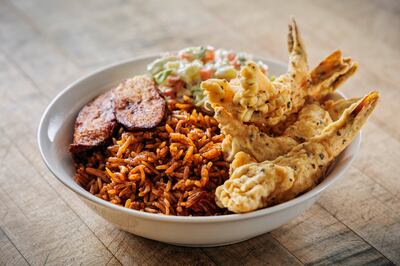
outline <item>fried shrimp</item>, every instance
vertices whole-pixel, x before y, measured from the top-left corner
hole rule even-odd
[[[245,66],[241,68],[239,78],[223,82],[213,79],[202,83],[202,88],[208,91],[209,100],[211,104],[216,103],[213,99],[213,95],[216,91],[207,89],[207,87],[212,87],[212,83],[224,90],[228,89],[233,92],[233,97],[224,100],[232,100],[227,109],[230,112],[235,110],[242,122],[250,122],[260,127],[272,127],[284,121],[293,114],[298,112],[304,105],[308,98],[319,100],[333,91],[353,74],[357,69],[358,65],[349,58],[343,58],[341,51],[336,51],[327,57],[315,68],[310,73],[307,61],[307,55],[296,24],[293,18],[289,26],[288,45],[289,57],[288,72],[271,81],[255,62],[248,61]]]
[[[270,136],[266,133],[262,132],[257,126],[249,124],[245,124],[238,118],[239,114],[230,101],[234,93],[231,87],[227,86],[227,82],[221,81],[215,82],[204,82],[203,87],[208,94],[209,92],[209,98],[215,111],[214,118],[218,121],[221,132],[227,137],[223,140],[222,147],[226,161],[232,161],[236,153],[242,151],[248,153],[259,162],[266,160],[272,160],[288,152],[295,146],[320,133],[328,124],[332,122],[328,113],[316,103],[307,104],[299,113],[295,122],[287,128],[282,136]]]
[[[262,132],[257,126],[244,124],[234,117],[229,114],[223,107],[215,107],[215,114],[214,118],[218,121],[222,132],[226,137],[222,143],[222,149],[225,155],[226,161],[232,161],[235,155],[241,151],[248,153],[259,162],[266,160],[272,160],[290,151],[294,146],[307,140],[308,139],[321,133],[324,128],[332,121],[328,113],[317,104],[313,103],[305,106],[300,112],[298,116],[298,120],[292,125],[286,129],[283,135],[274,137]]]
[[[300,111],[295,122],[291,125],[287,127],[283,133],[283,136],[289,136],[295,139],[300,143],[315,136],[320,134],[325,127],[329,125],[332,121],[330,114],[316,102],[314,102],[305,105]]]
[[[313,69],[309,68],[307,54],[296,21],[292,18],[288,26],[288,61],[287,71],[278,77],[269,76],[271,69],[261,61],[254,62],[249,54],[210,47],[191,47],[162,56],[148,66],[148,75],[139,75],[127,79],[111,90],[97,97],[80,111],[75,123],[73,142],[70,146],[76,167],[75,181],[92,194],[114,204],[141,211],[171,215],[223,215],[232,213],[243,213],[285,202],[313,188],[326,177],[332,164],[345,148],[351,143],[376,106],[379,98],[379,92],[372,92],[363,98],[343,99],[335,90],[357,71],[359,65],[338,50],[327,56]]]
[[[272,161],[266,161],[258,163],[247,154],[242,152],[238,153],[232,163],[231,176],[225,183],[216,189],[216,201],[219,206],[227,208],[231,211],[241,213],[250,211],[270,205],[286,201],[291,199],[315,186],[324,174],[331,163],[347,146],[353,139],[366,121],[378,102],[379,96],[378,92],[372,92],[359,101],[352,105],[344,111],[340,119],[326,127],[320,135],[312,138],[306,142],[296,146],[287,154],[279,157]]]
[[[216,107],[214,117],[219,123],[221,131],[226,137],[222,143],[222,149],[225,155],[225,159],[228,161],[232,161],[236,153],[242,151],[248,153],[259,162],[266,160],[271,160],[290,151],[294,146],[298,144],[296,140],[289,136],[272,137],[261,131],[254,125],[248,125],[244,124],[230,115],[223,107]]]
[[[235,105],[240,105],[241,118],[243,122],[252,122],[258,124],[274,125],[285,119],[292,113],[296,112],[303,106],[307,92],[307,86],[309,82],[309,73],[306,53],[295,21],[293,18],[289,25],[288,44],[289,60],[288,69],[288,73],[280,76],[273,82],[262,72],[257,64],[253,62],[249,62],[241,69],[240,76],[240,85],[234,89],[236,92],[233,100]],[[234,88],[238,83],[234,81],[231,83]]]

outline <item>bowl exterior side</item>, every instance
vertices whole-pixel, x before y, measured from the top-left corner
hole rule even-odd
[[[44,113],[39,126],[38,135],[38,143],[41,154],[47,166],[57,179],[80,196],[89,207],[101,216],[121,229],[143,237],[179,245],[206,246],[222,245],[242,241],[270,231],[286,223],[302,213],[314,202],[320,193],[338,179],[349,166],[354,158],[360,143],[360,134],[353,142],[338,158],[330,174],[316,187],[310,191],[290,201],[268,208],[249,213],[207,217],[181,217],[144,213],[114,205],[109,202],[99,199],[82,188],[73,179],[74,169],[71,157],[68,151],[68,146],[72,139],[74,121],[79,110],[88,102],[103,91],[110,89],[123,80],[135,75],[143,73],[148,63],[154,60],[156,56],[129,60],[100,70],[72,84],[59,94],[50,104]],[[261,60],[268,64],[270,73],[278,75],[286,71],[286,65],[268,60]]]
[[[176,245],[197,247],[214,246],[220,246],[243,241],[271,231],[279,227],[298,216],[302,213],[314,203],[317,197],[315,196],[292,207],[283,209],[277,212],[271,213],[264,216],[255,217],[243,220],[220,222],[179,223],[154,220],[142,219],[136,216],[100,205],[94,203],[84,198],[81,199],[96,213],[122,230],[146,238]]]

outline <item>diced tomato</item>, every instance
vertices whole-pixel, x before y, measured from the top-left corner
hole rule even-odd
[[[204,68],[200,70],[200,76],[202,80],[205,80],[210,79],[213,75],[213,70],[211,69],[206,69]]]
[[[182,59],[190,61],[193,59],[193,55],[192,54],[187,52],[184,52],[180,54],[181,58]]]
[[[227,56],[228,60],[231,61],[232,61],[236,58],[236,54],[234,52],[230,51]]]
[[[175,84],[174,88],[176,92],[177,92],[183,89],[185,84],[184,83],[182,80],[180,80]]]
[[[211,49],[208,48],[205,53],[203,58],[203,62],[207,62],[214,61],[215,53],[213,48]]]
[[[241,65],[239,61],[237,60],[233,61],[235,62],[231,62],[231,63],[235,69],[240,69]]]
[[[180,77],[175,75],[169,75],[166,80],[168,85],[170,86],[174,86],[179,80],[180,82]]]
[[[166,83],[169,88],[173,91],[173,93],[176,93],[184,88],[184,83],[180,78],[179,76],[171,75],[166,79]],[[172,92],[170,92],[167,94],[171,94]],[[170,96],[165,93],[164,93],[165,95]]]
[[[175,93],[174,89],[170,88],[167,89],[163,91],[164,96],[171,97],[171,98],[175,98],[176,96],[176,91]]]

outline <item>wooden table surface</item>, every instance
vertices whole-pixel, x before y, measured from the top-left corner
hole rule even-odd
[[[76,0],[72,1],[52,0],[31,1],[27,0],[0,1],[0,265],[87,264],[93,265],[170,264],[229,265],[282,264],[287,265],[310,264],[342,264],[361,265],[400,264],[400,131],[400,4],[399,0],[377,1],[252,1],[171,1]],[[381,91],[382,97],[380,105],[363,131],[363,143],[357,159],[342,179],[322,194],[318,202],[302,215],[279,229],[239,244],[215,248],[187,248],[173,246],[145,239],[120,231],[94,213],[72,192],[55,179],[42,162],[36,143],[36,131],[41,114],[52,98],[68,84],[99,67],[124,59],[143,54],[178,49],[195,45],[210,45],[248,52],[270,58],[287,61],[286,36],[290,14],[295,16],[301,30],[312,66],[333,50],[340,49],[360,63],[360,71],[340,89],[350,96],[361,96],[374,89]]]

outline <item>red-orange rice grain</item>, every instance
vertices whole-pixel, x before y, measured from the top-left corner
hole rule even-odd
[[[172,103],[167,118],[156,129],[139,131],[126,131],[123,127],[118,131],[109,146],[100,148],[82,157],[76,159],[76,169],[75,180],[89,192],[100,198],[125,207],[142,211],[170,215],[216,215],[226,212],[215,205],[214,194],[216,187],[222,184],[228,177],[229,164],[224,161],[221,146],[223,137],[220,133],[217,122],[214,118],[195,109],[187,97],[184,103]]]

